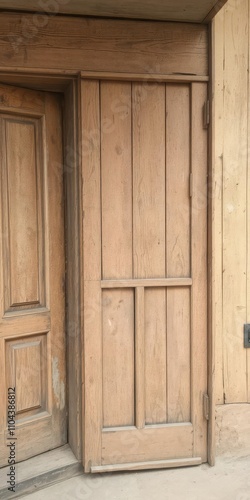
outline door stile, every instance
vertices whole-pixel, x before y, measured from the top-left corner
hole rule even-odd
[[[84,300],[84,350],[87,354],[84,361],[85,377],[85,408],[84,425],[85,447],[84,458],[85,472],[89,472],[92,465],[101,465],[102,419],[102,321],[101,298],[101,196],[100,173],[100,104],[99,81],[82,81],[81,86],[82,95],[81,100],[83,127],[82,132],[82,173],[83,187],[82,191],[83,197],[83,246]]]
[[[203,462],[207,462],[207,423],[204,418],[203,409],[203,399],[204,395],[207,391],[207,131],[203,126],[203,106],[207,99],[207,84],[193,83],[191,87],[191,163],[193,182],[193,191],[191,199],[191,233],[192,237],[191,250],[191,274],[193,282],[191,297],[191,330],[192,334],[191,347],[191,420],[195,428],[193,448],[193,456],[201,456]]]

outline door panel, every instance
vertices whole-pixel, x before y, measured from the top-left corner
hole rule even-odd
[[[7,423],[8,395],[8,387],[14,387],[16,396],[16,460],[20,461],[66,443],[65,371],[64,282],[65,264],[64,253],[62,154],[61,105],[59,97],[55,95],[0,85],[1,186],[0,192],[1,218],[1,276],[0,285],[1,307],[0,332],[0,363],[2,367],[1,387],[3,395],[0,408],[1,432],[0,465],[7,464],[8,449],[7,445],[9,436]]]
[[[207,390],[206,270],[207,172],[207,134],[203,126],[202,111],[207,95],[207,84],[156,84],[93,81],[82,82],[83,145],[84,271],[85,398],[85,471],[92,472],[133,468],[143,468],[168,466],[199,463],[207,460],[207,423],[203,415],[203,397]]]

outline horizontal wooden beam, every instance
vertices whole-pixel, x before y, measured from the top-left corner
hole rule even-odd
[[[138,279],[116,280],[105,280],[101,281],[101,288],[105,289],[116,288],[126,288],[149,287],[183,287],[192,285],[192,278],[164,278],[162,279]]]
[[[208,27],[198,24],[110,19],[75,17],[44,15],[39,19],[40,15],[4,12],[0,14],[0,68],[10,67],[46,69],[51,70],[72,70],[76,73],[82,71],[98,71],[120,73],[151,74],[167,75],[176,74],[208,76]]]

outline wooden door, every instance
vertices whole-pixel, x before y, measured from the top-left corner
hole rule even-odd
[[[0,230],[1,257],[0,298],[1,315],[0,324],[0,373],[1,387],[0,410],[1,433],[0,450],[0,465],[8,464],[9,451],[8,444],[15,439],[16,462],[65,444],[66,440],[65,353],[64,312],[64,277],[65,269],[64,254],[62,156],[61,103],[56,95],[0,85],[0,126],[1,176],[0,203],[1,207]],[[15,417],[13,409],[13,392],[15,396]]]
[[[85,421],[85,468],[87,472],[165,467],[197,464],[207,461],[207,424],[203,410],[203,400],[207,390],[207,158],[207,133],[203,125],[203,107],[207,97],[207,85],[203,83],[179,84],[94,81],[86,80],[82,82],[83,154],[84,311]]]

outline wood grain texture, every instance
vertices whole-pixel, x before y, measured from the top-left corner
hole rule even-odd
[[[85,472],[90,472],[90,465],[100,465],[101,461],[102,400],[102,325],[101,302],[101,289],[100,285],[101,275],[101,197],[100,174],[100,115],[99,82],[90,81],[81,83],[81,111],[83,119],[82,134],[82,195],[82,205],[84,216],[82,220],[83,249],[84,309],[83,315],[84,323],[84,349],[87,354],[84,360],[84,376],[85,384],[83,396],[85,401],[85,411],[83,420],[84,446],[83,457]]]
[[[139,429],[143,429],[145,426],[145,296],[143,287],[137,287],[135,293],[135,366],[135,380],[136,388],[135,386],[136,416],[136,427]]]
[[[246,307],[247,281],[246,277],[247,255],[247,217],[246,212],[247,194],[246,190],[247,176],[247,160],[248,138],[247,113],[248,79],[248,62],[247,57],[249,44],[248,35],[248,1],[237,1],[232,4],[235,8],[226,8],[225,23],[225,49],[224,96],[224,117],[225,125],[234,116],[232,126],[227,127],[224,139],[223,168],[223,302],[224,390],[226,403],[242,403],[247,401],[246,358],[246,352],[243,347],[243,325],[247,322]]]
[[[59,0],[57,4],[48,3],[40,4],[36,4],[31,0],[12,0],[11,4],[6,0],[0,0],[0,9],[18,10],[40,12],[44,15],[44,10],[55,15],[60,13],[61,14],[97,16],[125,18],[148,19],[197,22],[203,22],[205,18],[208,22],[220,9],[227,0],[204,0],[202,3],[197,0],[173,0],[166,2],[163,0],[150,0],[146,2],[139,0],[127,0],[121,3],[116,3],[115,0],[104,0],[94,3],[88,0],[83,3],[79,0],[71,0],[70,3]],[[46,23],[46,16],[40,22]],[[34,19],[38,25],[40,19]]]
[[[146,90],[141,83],[133,83],[133,208],[133,240],[134,278],[165,278],[165,84],[156,85],[150,84]]]
[[[176,422],[187,422],[191,421],[191,368],[190,364],[191,354],[191,337],[190,333],[191,329],[190,306],[190,290],[186,289],[178,289],[174,288],[167,291],[167,382],[168,386],[167,395],[167,420],[169,423]]]
[[[103,427],[134,425],[135,404],[134,403],[134,361],[135,357],[134,340],[134,291],[123,289],[121,290],[112,290],[104,291],[102,295],[103,319]]]
[[[168,84],[166,88],[166,114],[167,118],[166,125],[166,268],[167,276],[172,278],[190,276],[190,249],[191,239],[190,216],[191,211],[190,192],[190,146],[191,142],[190,129],[190,87],[186,85],[174,85]],[[181,422],[190,421],[190,392],[191,388],[190,367],[191,342],[190,331],[191,327],[190,316],[190,292],[186,289],[173,288],[167,290],[167,380],[168,384],[167,401],[168,422]]]
[[[12,245],[5,247],[5,253],[1,247],[1,254],[12,263],[13,280],[12,285],[14,294],[18,283],[17,300],[27,301],[25,310],[19,302],[19,307],[6,312],[2,301],[1,306],[0,334],[2,339],[1,348],[4,370],[2,381],[5,388],[5,392],[1,407],[1,443],[0,456],[1,466],[6,463],[7,450],[6,411],[6,392],[8,387],[16,386],[17,396],[17,434],[18,444],[17,461],[25,460],[33,455],[64,444],[66,440],[66,380],[65,349],[65,301],[64,280],[65,268],[64,245],[62,143],[61,100],[58,96],[5,86],[1,86],[1,128],[3,132],[3,118],[10,115],[14,128],[9,135],[9,141],[2,141],[1,172],[4,171],[4,156],[9,157],[8,174],[13,192],[6,204],[2,188],[0,195],[0,200],[3,216],[0,221],[6,221],[6,214],[12,211],[18,224],[17,234],[11,233]],[[42,278],[45,292],[41,304],[32,305],[31,291],[39,290],[39,282]],[[35,118],[43,121],[42,126],[38,127],[35,133],[30,133],[29,123],[34,124]],[[2,259],[0,285],[3,298],[4,276]],[[0,229],[7,239],[6,225]],[[43,272],[37,272],[38,263]],[[35,168],[38,155],[39,167]],[[2,237],[1,245],[6,243]],[[27,192],[27,181],[30,187]],[[24,130],[20,130],[24,123]],[[22,212],[22,219],[18,218]]]
[[[194,24],[159,23],[101,19],[90,19],[56,16],[51,16],[48,23],[40,27],[34,26],[32,14],[26,14],[24,26],[22,22],[22,15],[17,13],[0,13],[0,66],[46,69],[56,69],[80,71],[105,71],[139,73],[178,74],[186,74],[208,76],[207,33],[207,27]]]
[[[161,289],[151,288],[145,290],[145,381],[145,404],[146,424],[158,424],[167,422],[167,393],[169,389],[167,385],[167,336],[166,313],[166,289]]]
[[[250,168],[250,157],[248,153],[247,158],[247,312],[247,321],[249,321],[250,313],[250,261],[249,257],[250,245],[250,194],[249,196],[250,190],[250,174],[249,176]],[[247,400],[250,404],[250,352],[248,349],[247,354]],[[250,102],[249,97],[250,81],[249,72],[248,75],[248,148],[249,146],[249,138],[250,116]],[[248,34],[250,38],[250,10],[248,6]],[[248,52],[248,66],[249,68],[250,56],[250,49]]]
[[[224,20],[225,12],[224,8],[214,21],[212,36],[212,51],[213,65],[212,69],[213,73],[212,88],[213,98],[212,107],[213,119],[212,124],[211,139],[212,143],[211,156],[212,169],[211,176],[211,230],[212,246],[211,250],[212,282],[212,307],[211,311],[212,319],[212,334],[214,339],[215,359],[215,400],[216,404],[224,404],[223,338],[223,263],[222,259],[223,245],[223,210],[222,206],[223,186],[223,165],[224,143],[224,47],[225,40],[224,37]]]
[[[86,235],[84,253],[85,283],[85,468],[87,472],[103,466],[175,458],[189,458],[199,456],[206,461],[206,435],[207,423],[203,416],[203,395],[206,390],[206,231],[207,133],[203,128],[202,111],[208,87],[203,83],[171,85],[166,89],[165,83],[144,87],[142,83],[82,80],[83,139],[83,202],[84,208],[83,231]],[[191,219],[190,182],[191,158],[192,162],[194,184]],[[193,252],[191,265],[191,242]],[[115,113],[114,104],[119,107]]]
[[[101,160],[102,182],[102,278],[106,280],[114,278],[132,278],[133,269],[132,246],[132,162],[131,149],[132,145],[131,130],[132,126],[131,119],[131,83],[123,83],[101,82],[100,94],[101,104]]]
[[[190,87],[187,85],[172,85],[170,84],[166,86],[166,188],[166,274],[168,278],[184,278],[190,276],[190,194],[189,190],[190,168]]]
[[[102,443],[102,465],[113,464],[126,463],[142,461],[163,460],[170,459],[174,456],[176,458],[191,458],[193,455],[192,446],[193,448],[193,428],[191,424],[180,424],[178,425],[148,426],[144,429],[126,430],[122,430],[118,432],[107,432],[103,433]]]
[[[9,237],[5,254],[10,254],[10,260],[6,258],[6,267],[5,278],[6,282],[5,295],[5,309],[45,305],[45,293],[43,277],[44,273],[44,242],[43,219],[44,206],[41,206],[41,195],[43,191],[43,180],[41,176],[42,161],[41,154],[41,142],[42,137],[40,120],[32,121],[28,118],[14,117],[9,116],[3,119],[3,125],[5,129],[6,169],[4,177],[7,200],[5,205],[9,204],[9,210],[4,213],[4,217]],[[37,183],[40,187],[41,193],[37,189]],[[33,266],[29,267],[32,260]],[[27,190],[27,183],[30,188]]]
[[[80,82],[72,81],[65,92],[64,103],[64,165],[65,187],[65,226],[66,248],[67,267],[66,280],[66,320],[67,342],[67,365],[68,387],[68,402],[69,406],[68,421],[68,438],[70,446],[77,459],[80,460],[82,456],[82,445],[83,437],[82,435],[81,420],[84,413],[84,402],[81,394],[82,386],[84,379],[81,369],[81,363],[82,357],[81,352],[83,343],[81,337],[81,331],[82,295],[80,270],[82,267],[81,256],[82,242],[81,233],[82,225],[80,220],[81,206],[81,197],[79,192],[81,187],[81,182],[80,161],[81,155],[77,154],[79,150],[80,134],[78,122],[80,111],[79,92]]]
[[[207,167],[207,130],[202,127],[203,120],[202,111],[204,102],[207,100],[207,84],[194,83],[191,90],[192,94],[192,128],[191,132],[192,142],[192,160],[193,190],[191,216],[192,237],[191,256],[191,262],[193,282],[191,301],[191,318],[192,332],[191,343],[192,347],[191,354],[191,422],[195,417],[196,429],[194,436],[194,456],[201,456],[204,463],[207,461],[207,424],[203,414],[203,396],[207,391]]]

